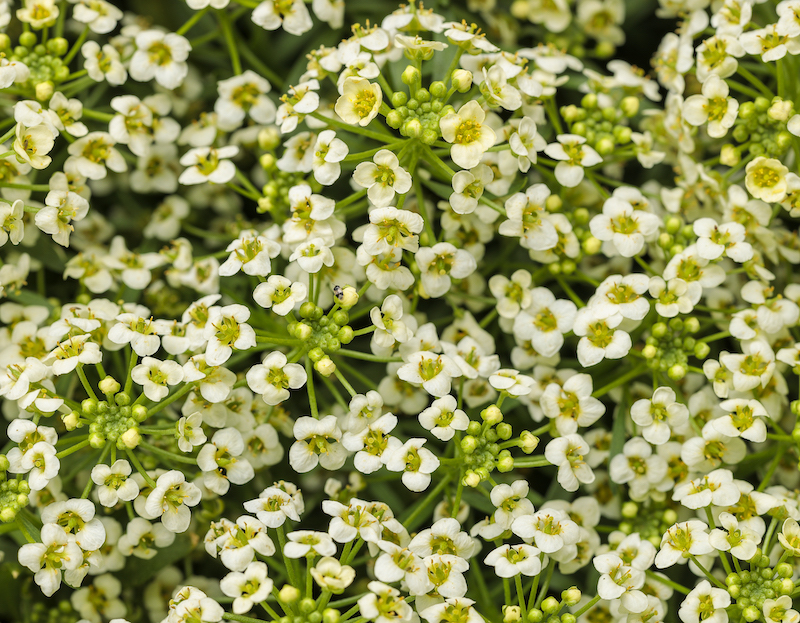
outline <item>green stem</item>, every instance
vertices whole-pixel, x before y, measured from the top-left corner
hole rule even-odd
[[[234,73],[238,75],[242,73],[242,68],[238,48],[236,42],[227,13],[225,9],[217,9],[217,15],[229,52]]]
[[[207,14],[211,7],[205,7],[204,9],[195,12],[176,32],[176,34],[183,36],[201,19]]]

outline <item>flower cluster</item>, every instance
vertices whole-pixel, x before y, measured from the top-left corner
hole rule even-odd
[[[0,302],[0,595],[0,619],[21,623],[482,623],[659,623],[800,623],[800,286],[792,267],[800,263],[800,85],[800,0],[660,0],[649,23],[668,33],[650,49],[652,74],[612,56],[625,41],[626,4],[620,0],[526,0],[367,7],[341,0],[177,0],[142,17],[109,0],[0,0]]]

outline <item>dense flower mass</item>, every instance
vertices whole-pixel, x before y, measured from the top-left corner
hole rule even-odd
[[[0,0],[0,369],[0,620],[15,623],[717,623],[800,623],[800,284],[793,267],[800,263],[800,0],[477,0],[402,4],[333,0]]]

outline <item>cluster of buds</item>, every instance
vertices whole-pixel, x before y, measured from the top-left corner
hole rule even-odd
[[[129,393],[121,390],[120,383],[110,377],[105,377],[98,385],[107,399],[86,398],[81,404],[80,411],[74,410],[63,417],[68,430],[78,429],[89,423],[89,444],[94,448],[103,448],[108,441],[114,442],[118,449],[132,449],[138,446],[141,436],[137,426],[147,418],[147,409],[144,405],[133,402]]]
[[[620,103],[619,107],[609,106],[600,106],[597,95],[591,92],[581,99],[581,106],[569,105],[561,108],[561,114],[570,127],[570,133],[585,137],[588,145],[592,147],[601,155],[611,154],[620,147],[627,145],[631,142],[632,130],[625,122],[639,112],[639,99],[633,96],[625,97]]]
[[[667,373],[672,380],[681,380],[688,373],[688,357],[693,356],[699,359],[704,359],[710,351],[708,344],[697,340],[692,336],[700,330],[698,318],[691,317],[685,320],[678,318],[673,318],[668,323],[660,322],[653,325],[650,335],[642,352],[647,360],[647,365],[652,368]]]

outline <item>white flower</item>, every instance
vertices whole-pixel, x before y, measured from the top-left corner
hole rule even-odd
[[[340,594],[352,583],[355,578],[355,570],[351,567],[347,565],[343,565],[335,558],[326,556],[321,558],[314,567],[310,569],[310,573],[319,587],[335,594]]]
[[[491,169],[486,165],[480,164],[469,170],[464,170],[456,172],[451,181],[454,192],[449,196],[449,203],[455,213],[460,214],[472,214],[478,206],[479,200],[482,196],[486,185],[493,181],[494,175]]]
[[[547,155],[556,160],[560,161],[554,171],[557,181],[563,186],[571,188],[577,186],[584,178],[584,168],[595,166],[603,161],[600,155],[592,148],[585,144],[587,140],[582,136],[570,134],[562,134],[555,136],[558,142],[549,144],[544,150]]]
[[[340,162],[348,155],[349,150],[346,144],[340,139],[336,138],[336,133],[332,130],[325,130],[318,135],[316,143],[313,149],[314,154],[313,165],[313,174],[316,181],[324,185],[330,185],[340,178],[341,168]]]
[[[800,620],[800,613],[792,607],[794,604],[790,595],[783,595],[775,599],[765,599],[762,608],[766,623],[798,623]]]
[[[271,89],[269,81],[250,70],[246,70],[242,73],[218,82],[217,86],[219,97],[215,103],[214,109],[218,116],[220,130],[231,131],[237,129],[241,126],[248,114],[253,121],[259,124],[271,124],[275,119],[276,109],[275,105],[267,95]]]
[[[231,276],[242,270],[246,275],[266,277],[271,271],[271,259],[279,255],[281,248],[280,244],[263,235],[259,235],[257,231],[251,229],[240,232],[239,236],[228,245],[225,250],[231,254],[225,262],[220,265],[219,272],[220,276]]]
[[[730,399],[722,402],[719,407],[725,411],[725,415],[714,419],[710,422],[719,433],[729,437],[741,437],[749,441],[758,443],[767,440],[767,431],[765,420],[768,416],[768,412],[758,400],[736,399]]]
[[[595,481],[595,476],[590,467],[584,460],[584,456],[589,453],[589,447],[585,440],[578,434],[569,434],[550,440],[545,449],[545,456],[551,464],[558,466],[558,482],[566,491],[577,491],[580,483],[589,484]]]
[[[203,481],[205,486],[219,495],[224,495],[229,489],[231,483],[239,485],[249,482],[254,476],[254,469],[248,461],[240,456],[245,451],[244,441],[240,432],[234,428],[224,428],[216,432],[209,443],[203,446],[197,456],[198,467],[204,472]]]
[[[499,231],[501,235],[521,238],[520,244],[524,248],[536,251],[542,251],[554,248],[558,244],[559,238],[558,233],[553,223],[548,217],[548,212],[546,208],[547,201],[551,194],[549,188],[543,184],[536,184],[531,186],[523,193],[516,193],[507,199],[504,205],[508,219],[500,225]]]
[[[324,239],[317,237],[300,243],[289,257],[289,261],[296,261],[300,268],[306,272],[311,273],[317,273],[325,266],[330,267],[334,265],[335,259],[330,247]]]
[[[717,522],[720,528],[714,528],[709,534],[709,544],[719,551],[728,552],[740,560],[750,560],[756,553],[760,539],[758,534],[742,525],[737,520],[734,515],[723,511],[719,516]]]
[[[45,596],[49,597],[55,593],[60,586],[62,577],[62,570],[67,571],[75,569],[83,562],[83,554],[76,542],[70,539],[62,527],[53,523],[47,523],[42,527],[41,534],[42,542],[25,544],[18,551],[18,562],[35,573],[34,579],[41,588]]]
[[[245,306],[238,304],[234,304],[210,310],[209,317],[205,327],[204,336],[208,343],[205,353],[207,364],[212,365],[222,365],[229,359],[234,350],[248,350],[256,345],[256,338],[254,330],[246,322],[250,316],[250,310]]]
[[[337,418],[331,414],[318,420],[312,417],[303,416],[297,419],[294,424],[293,433],[296,440],[289,450],[289,461],[293,469],[300,473],[304,473],[312,470],[319,464],[324,468],[330,470],[337,470],[343,465],[347,457],[347,452],[340,442],[342,435],[337,423]]]
[[[787,190],[787,176],[789,172],[788,168],[776,159],[759,156],[749,162],[746,167],[745,184],[748,192],[754,197],[768,203],[780,202],[785,198]]]
[[[153,559],[158,553],[158,549],[167,547],[175,541],[175,534],[169,530],[160,522],[152,523],[141,517],[134,517],[127,525],[125,534],[121,535],[117,543],[117,547],[124,556],[132,556],[146,560]]]
[[[141,363],[134,367],[131,373],[132,380],[143,387],[143,391],[146,397],[155,402],[163,400],[169,393],[169,386],[182,382],[184,378],[184,368],[174,360],[161,361],[151,357],[144,357]]]
[[[773,375],[775,367],[775,354],[766,342],[759,340],[749,342],[743,343],[744,354],[732,354],[728,353],[720,355],[720,363],[733,374],[733,388],[737,391],[749,391],[758,387],[766,387]]]
[[[727,607],[731,605],[731,596],[726,590],[714,587],[705,578],[686,596],[681,604],[678,615],[683,623],[721,623],[727,623],[728,619]]]
[[[622,608],[631,613],[638,613],[644,611],[648,604],[646,596],[640,589],[645,585],[645,572],[625,564],[617,552],[600,554],[594,557],[593,564],[601,575],[598,581],[597,593],[601,598],[609,600],[620,599]]]
[[[246,377],[248,386],[255,392],[261,394],[265,402],[270,405],[277,405],[289,398],[290,393],[287,389],[299,389],[305,385],[307,378],[306,370],[301,365],[294,363],[288,363],[285,355],[278,350],[267,355],[260,364],[252,366],[247,372]]]
[[[410,491],[418,492],[425,491],[431,482],[431,474],[439,467],[440,461],[434,454],[427,449],[422,447],[426,440],[418,438],[411,438],[400,446],[389,450],[389,456],[385,461],[388,471],[403,472],[401,480]]]
[[[591,396],[592,392],[592,377],[587,374],[573,374],[563,384],[555,383],[549,383],[540,398],[540,403],[543,413],[548,417],[555,420],[556,427],[561,435],[569,435],[577,432],[579,426],[586,427],[597,421],[605,411],[604,405],[597,399]]]
[[[741,493],[733,482],[733,473],[726,469],[718,469],[707,474],[676,485],[673,491],[672,499],[693,510],[706,507],[711,505],[723,507],[733,506],[739,500]]]
[[[472,274],[477,268],[477,263],[474,257],[468,250],[458,249],[452,244],[445,242],[441,242],[429,247],[422,247],[416,252],[415,257],[418,266],[421,271],[421,283],[427,296],[435,298],[442,296],[450,290],[452,278],[461,279],[465,278]]]
[[[615,314],[606,318],[598,318],[594,309],[590,307],[584,307],[577,312],[572,330],[576,335],[581,337],[578,344],[577,355],[582,366],[587,367],[597,364],[605,358],[610,359],[620,359],[628,353],[632,345],[631,337],[628,333],[618,328],[623,319],[622,314]]]
[[[250,611],[254,605],[263,602],[272,593],[273,581],[268,578],[268,570],[265,562],[255,561],[250,563],[243,572],[234,571],[227,574],[220,582],[220,590],[226,595],[234,598],[232,607],[235,614],[243,614]]]
[[[626,441],[621,452],[613,457],[609,465],[609,473],[612,481],[619,484],[627,484],[631,499],[636,501],[645,499],[651,490],[662,491],[672,488],[672,481],[667,478],[669,467],[666,460],[657,454],[653,454],[652,448],[642,437],[634,437]]]
[[[709,136],[713,138],[720,138],[725,136],[734,123],[737,117],[739,105],[737,100],[729,95],[729,88],[726,82],[717,75],[711,74],[704,82],[702,88],[702,94],[692,95],[685,100],[682,111],[683,119],[691,125],[698,126],[708,123],[707,131]]]
[[[432,396],[440,397],[444,396],[450,392],[452,378],[461,376],[462,372],[458,365],[449,357],[445,355],[439,355],[426,351],[419,351],[412,354],[406,358],[407,362],[397,370],[397,375],[400,379],[413,384],[421,385]]]
[[[523,515],[514,519],[510,529],[518,536],[528,541],[533,541],[538,549],[558,560],[566,560],[575,556],[575,546],[579,538],[579,527],[563,510],[546,508],[529,515]]]
[[[127,171],[127,164],[123,156],[114,146],[116,142],[108,132],[92,132],[69,145],[68,150],[70,156],[67,162],[71,164],[79,174],[92,180],[101,180],[106,178],[108,170],[119,173]]]
[[[496,133],[485,122],[486,114],[476,100],[470,100],[456,112],[449,113],[439,120],[440,127],[444,140],[451,144],[450,155],[454,163],[464,169],[471,169],[479,165],[482,155],[496,142]]]
[[[447,395],[432,402],[431,406],[422,411],[418,416],[420,423],[426,430],[430,430],[434,436],[443,441],[448,441],[454,437],[456,431],[465,431],[469,423],[469,419],[465,412],[457,408],[457,401],[453,396]]]
[[[294,282],[280,275],[270,275],[266,281],[258,284],[253,293],[253,298],[255,302],[281,316],[285,316],[293,311],[295,307],[307,297],[307,286],[301,282]]]
[[[238,154],[239,148],[234,145],[219,148],[209,147],[198,147],[190,150],[180,158],[180,164],[188,167],[179,178],[179,183],[185,185],[191,185],[209,182],[215,184],[225,184],[229,182],[235,177],[236,167],[230,159]]]
[[[136,51],[131,58],[129,69],[130,74],[133,79],[142,82],[146,82],[155,78],[156,82],[167,89],[175,89],[182,84],[188,73],[188,66],[186,62],[191,46],[186,38],[174,33],[166,33],[156,30],[143,30],[135,36]]]
[[[370,200],[377,207],[387,207],[394,198],[396,193],[403,194],[407,193],[412,185],[412,179],[408,172],[400,166],[397,156],[391,151],[383,149],[374,154],[373,162],[363,162],[358,164],[353,174],[353,180],[362,187],[368,189],[367,193]]]
[[[81,54],[85,58],[84,67],[91,78],[97,82],[107,81],[110,85],[117,86],[124,84],[128,76],[127,72],[121,61],[119,52],[111,44],[106,44],[101,47],[97,42],[88,41],[81,46]]]
[[[32,167],[39,170],[47,168],[51,161],[51,157],[47,155],[52,149],[54,145],[54,136],[51,130],[44,125],[38,125],[28,128],[19,123],[16,126],[16,138],[13,144],[13,148],[18,158]]]
[[[252,22],[266,30],[276,30],[282,26],[287,33],[298,36],[303,34],[312,28],[313,23],[303,0],[290,0],[284,3],[277,0],[265,0],[254,9],[251,16]]]
[[[513,546],[505,544],[491,551],[484,560],[484,564],[493,566],[498,577],[505,578],[510,578],[520,574],[527,576],[537,576],[541,571],[540,551],[535,547],[523,544]]]
[[[659,387],[653,393],[652,399],[639,399],[631,407],[631,418],[633,422],[642,428],[641,435],[650,443],[658,445],[666,443],[670,438],[674,429],[678,429],[684,426],[689,420],[689,410],[685,405],[678,403],[675,391],[668,387]]]
[[[10,240],[13,245],[18,245],[22,240],[24,236],[24,225],[23,221],[24,209],[24,203],[20,198],[12,203],[0,202],[0,246],[4,245]]]
[[[723,253],[735,261],[742,263],[751,260],[754,252],[752,245],[745,241],[746,231],[745,227],[739,223],[733,222],[724,223],[720,226],[713,218],[700,218],[693,222],[693,230],[698,237],[697,246],[698,254],[706,260],[715,260],[721,257]]]
[[[514,318],[513,331],[515,337],[524,340],[530,340],[536,347],[537,351],[544,357],[551,357],[559,352],[564,342],[564,335],[572,330],[577,312],[577,308],[574,303],[568,300],[557,300],[548,288],[538,287],[530,291],[530,304]]]
[[[654,214],[641,210],[637,210],[628,202],[612,196],[603,204],[603,212],[593,217],[590,223],[590,229],[594,237],[604,242],[610,242],[619,254],[625,257],[632,257],[642,252],[646,240],[654,235],[657,231],[661,220]]]
[[[706,524],[698,520],[691,520],[671,526],[662,537],[660,550],[656,556],[655,563],[657,568],[662,569],[672,566],[680,561],[685,562],[690,555],[698,556],[707,554],[712,552],[714,548],[709,543]]]
[[[191,512],[189,507],[197,505],[200,501],[201,495],[200,489],[195,485],[186,481],[184,474],[176,470],[171,470],[159,476],[156,482],[156,486],[147,497],[145,505],[146,512],[153,518],[161,517],[163,525],[172,532],[179,533],[186,531],[191,520]]]
[[[132,469],[129,463],[123,459],[119,459],[112,465],[98,464],[91,470],[91,479],[98,487],[98,494],[100,502],[103,506],[112,507],[116,506],[120,500],[125,501],[131,501],[139,495],[139,487],[136,481],[130,477]]]
[[[255,513],[258,519],[267,527],[276,528],[284,524],[287,519],[294,521],[300,521],[300,515],[304,509],[302,495],[293,487],[294,494],[278,486],[272,486],[261,492],[259,498],[245,502],[244,507],[248,512]],[[287,483],[282,483],[285,487]]]
[[[346,123],[353,125],[366,126],[375,118],[380,110],[383,99],[382,91],[380,85],[361,77],[349,76],[344,81],[340,88],[341,94],[337,100],[334,109],[337,115]]]
[[[396,342],[405,343],[413,336],[412,330],[401,320],[403,316],[403,308],[401,298],[396,295],[390,295],[385,298],[381,308],[373,307],[370,311],[370,318],[377,329],[373,335],[373,339],[380,347],[391,348]]]

